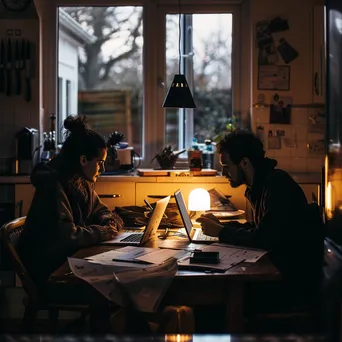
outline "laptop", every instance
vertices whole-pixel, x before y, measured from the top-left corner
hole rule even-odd
[[[178,189],[174,194],[179,211],[184,225],[185,231],[186,234],[190,242],[198,242],[202,243],[209,242],[217,242],[219,241],[218,237],[213,237],[203,234],[202,229],[200,228],[194,228],[192,224],[191,219],[188,213],[182,194],[180,189]]]
[[[162,219],[168,203],[170,199],[170,195],[166,197],[161,199],[157,201],[152,211],[151,215],[149,219],[146,227],[143,232],[120,232],[114,239],[101,242],[101,244],[110,245],[129,245],[138,246],[142,245],[156,236],[156,233]]]

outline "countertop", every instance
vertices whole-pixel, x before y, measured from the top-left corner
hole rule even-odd
[[[118,175],[103,175],[98,178],[98,182],[146,182],[150,183],[169,182],[182,182],[186,179],[189,183],[202,181],[206,183],[219,182],[219,183],[228,181],[224,177],[219,175],[215,176],[171,176],[147,176],[145,177],[139,176],[134,173],[130,174]],[[293,178],[297,182],[301,184],[321,184],[321,177],[320,173],[290,173]],[[30,175],[4,175],[0,177],[0,184],[30,184]]]

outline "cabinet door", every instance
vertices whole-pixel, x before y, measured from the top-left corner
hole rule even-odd
[[[136,183],[136,205],[140,206],[144,205],[144,198],[151,202],[155,202],[157,199],[152,196],[164,196],[173,195],[177,189],[181,189],[186,204],[187,206],[189,194],[192,190],[196,188],[203,188],[209,190],[215,188],[227,195],[231,196],[230,200],[238,210],[239,209],[246,210],[246,199],[244,195],[245,187],[243,186],[236,188],[231,188],[228,182],[224,183],[212,183],[208,184],[198,183],[183,183],[179,182],[175,183],[160,183]],[[171,199],[171,203],[175,201],[174,199]]]
[[[117,206],[126,206],[135,204],[135,182],[96,182],[95,189],[101,200],[103,202],[111,209],[113,209]]]
[[[15,213],[15,217],[17,218],[21,216],[26,216],[29,210],[35,191],[35,189],[33,185],[29,184],[16,184],[15,187],[15,204],[16,208]]]
[[[318,184],[300,184],[300,185],[304,192],[307,199],[308,203],[310,203],[313,201],[312,194],[314,194],[318,200],[319,203],[320,199],[320,185]]]
[[[325,103],[325,58],[326,60],[325,51],[325,40],[324,17],[324,5],[314,6],[313,21],[313,103]]]

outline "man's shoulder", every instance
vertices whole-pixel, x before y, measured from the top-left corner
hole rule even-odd
[[[280,169],[275,169],[271,172],[270,172],[266,178],[266,183],[272,185],[276,184],[281,187],[294,186],[299,186],[298,184],[288,172],[284,170]]]

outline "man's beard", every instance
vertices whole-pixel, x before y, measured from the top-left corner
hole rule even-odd
[[[230,185],[232,188],[236,188],[244,184],[246,184],[246,178],[244,173],[240,165],[238,165],[237,179],[235,181],[231,179],[230,180]]]

